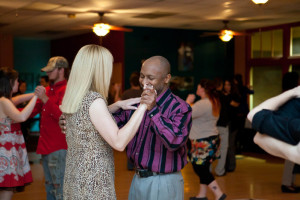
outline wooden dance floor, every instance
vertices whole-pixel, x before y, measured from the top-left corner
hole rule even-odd
[[[300,200],[300,193],[296,194],[292,194],[282,193],[280,189],[283,167],[283,160],[264,154],[250,154],[246,154],[242,156],[237,156],[237,167],[235,171],[227,174],[222,177],[216,177],[216,179],[222,189],[227,195],[229,200],[276,200]],[[118,200],[126,200],[128,195],[130,185],[134,172],[127,170],[127,162],[125,152],[115,152],[116,175],[115,182],[117,197]],[[44,185],[44,179],[42,166],[37,162],[31,165],[34,181],[31,185],[27,186],[24,192],[15,194],[12,200],[46,200],[46,195]],[[190,196],[194,196],[198,190],[199,184],[199,180],[193,171],[190,163],[183,169],[185,200],[188,200]],[[209,190],[208,197],[209,200],[214,200],[213,195]],[[299,176],[298,178],[297,176],[295,184],[300,186]]]

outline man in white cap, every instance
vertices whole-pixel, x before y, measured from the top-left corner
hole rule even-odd
[[[63,183],[65,167],[65,162],[67,146],[65,135],[62,133],[58,124],[59,118],[62,113],[59,108],[62,102],[67,83],[67,77],[69,70],[68,61],[63,57],[58,56],[50,58],[48,65],[40,70],[46,72],[51,84],[48,87],[38,86],[35,91],[39,98],[32,115],[33,116],[39,113],[41,114],[40,127],[40,135],[37,148],[37,153],[42,155],[42,161],[45,177],[45,184],[47,195],[47,200],[63,200]]]

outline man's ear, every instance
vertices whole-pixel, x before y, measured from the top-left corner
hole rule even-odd
[[[65,68],[59,68],[60,73],[64,74],[65,70]]]
[[[167,74],[166,78],[165,79],[165,83],[168,84],[171,78],[171,74]]]

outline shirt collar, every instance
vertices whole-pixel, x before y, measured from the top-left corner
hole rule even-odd
[[[55,84],[51,84],[50,87],[59,87],[63,85],[67,84],[67,80],[66,79],[61,81],[60,81]]]
[[[171,94],[171,90],[169,88],[167,89],[157,97],[156,102],[159,106],[161,106]]]

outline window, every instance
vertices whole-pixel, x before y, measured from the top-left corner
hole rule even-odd
[[[298,73],[300,77],[300,22],[261,28],[254,30],[248,30],[251,34],[250,43],[247,43],[247,51],[252,54],[247,54],[246,65],[246,75],[249,79],[249,83],[254,91],[254,94],[249,96],[249,104],[251,109],[267,99],[282,93],[282,77],[284,73],[293,71]]]
[[[250,109],[251,109],[258,105],[262,102],[268,99],[281,93],[282,87],[281,89],[282,79],[282,70],[281,66],[253,66],[255,67],[251,67],[250,76],[250,85],[252,85],[253,86],[254,94],[250,96]]]
[[[278,57],[282,57],[283,47],[283,30],[281,29],[275,29],[277,30],[255,32],[251,37],[251,58],[259,58]]]
[[[300,56],[300,26],[296,27],[292,27],[291,30],[291,37],[290,54],[292,56]]]

